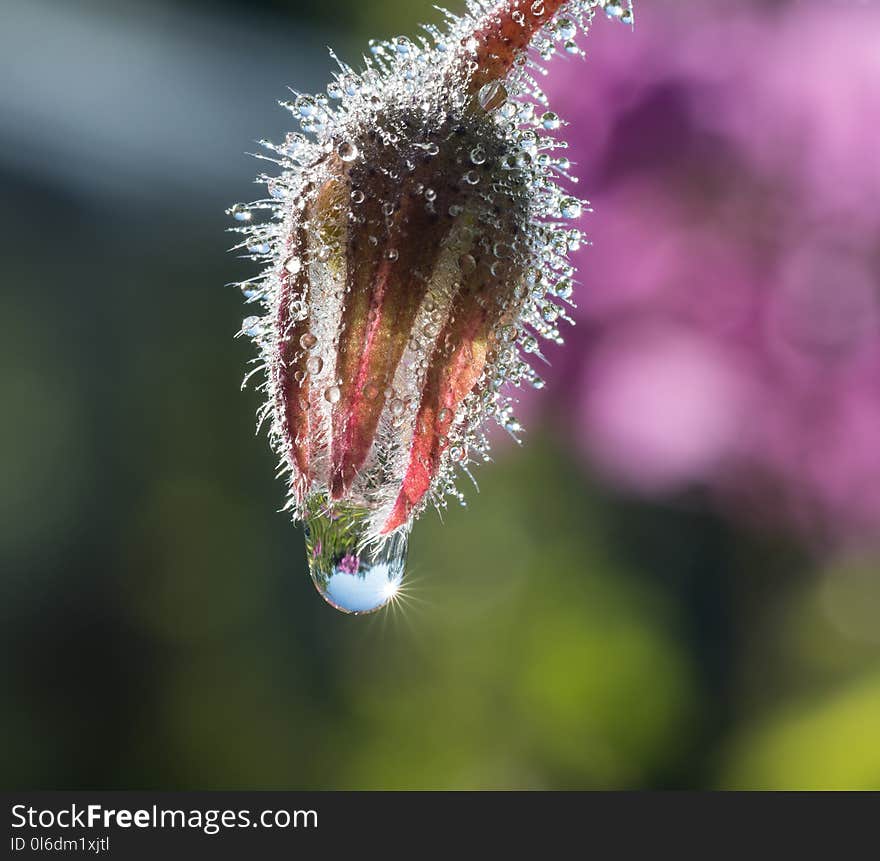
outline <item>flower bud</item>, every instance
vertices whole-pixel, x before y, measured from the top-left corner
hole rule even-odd
[[[566,252],[582,238],[572,223],[586,206],[556,184],[569,163],[556,152],[566,146],[553,132],[561,125],[532,77],[525,53],[532,44],[546,58],[590,24],[598,8],[629,21],[632,12],[617,2],[521,0],[513,2],[471,4],[471,14],[451,19],[446,31],[426,26],[427,38],[372,43],[365,70],[358,75],[342,62],[325,96],[300,96],[286,104],[304,129],[279,144],[266,143],[282,171],[265,179],[269,199],[231,208],[250,254],[267,265],[261,276],[240,286],[265,312],[242,327],[258,343],[268,399],[261,418],[271,418],[270,438],[289,480],[289,507],[306,525],[309,566],[318,589],[332,604],[349,612],[368,612],[392,599],[402,580],[407,537],[413,521],[429,502],[443,506],[448,494],[460,498],[455,477],[488,455],[484,423],[490,417],[515,435],[519,429],[503,384],[540,383],[527,358],[539,354],[538,337],[558,341],[573,273]]]

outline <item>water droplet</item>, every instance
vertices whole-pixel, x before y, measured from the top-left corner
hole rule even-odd
[[[319,374],[323,368],[323,359],[319,356],[312,356],[308,361],[306,367],[307,370],[310,375],[315,376]]]
[[[293,256],[286,261],[285,266],[286,271],[293,275],[298,274],[302,268],[302,263],[299,257]]]
[[[426,188],[424,192],[424,196],[427,201],[432,202],[436,199],[437,195],[436,191],[432,188]]]
[[[565,18],[560,18],[557,23],[555,30],[560,39],[565,40],[569,40],[574,38],[577,32],[577,27],[571,19]]]
[[[560,202],[560,213],[562,217],[574,219],[580,217],[582,213],[582,205],[576,198],[562,198]]]
[[[480,173],[474,170],[471,170],[464,174],[462,178],[467,184],[472,185],[476,185],[480,180]]]
[[[359,190],[353,190],[351,193],[351,198],[354,204],[359,204],[364,201],[365,197],[364,193]]]
[[[306,333],[300,337],[300,344],[303,349],[309,350],[313,348],[318,343],[318,339],[314,334],[310,333]]]
[[[540,119],[543,127],[548,130],[555,130],[559,128],[561,124],[561,120],[557,114],[553,112],[545,112]]]
[[[324,398],[332,405],[337,404],[341,398],[341,391],[339,387],[335,385],[327,388],[324,393]]]
[[[479,105],[487,112],[491,113],[497,110],[507,101],[507,90],[502,82],[496,80],[489,82],[481,87],[477,97]]]
[[[361,614],[373,612],[391,602],[399,592],[404,578],[408,536],[404,531],[389,536],[381,545],[365,542],[365,535],[370,511],[355,508],[333,513],[321,511],[307,518],[305,522],[307,559],[312,580],[318,592],[330,605],[344,613]]]
[[[471,162],[475,165],[480,165],[486,162],[486,153],[482,146],[477,145],[470,152],[470,156]]]
[[[399,253],[397,249],[392,248],[387,250],[385,255],[387,259],[393,261],[398,259]]]
[[[253,217],[253,213],[243,204],[235,204],[230,210],[230,214],[238,221],[251,221]]]
[[[396,51],[402,56],[408,56],[413,51],[414,46],[407,37],[401,36],[394,39],[394,46]]]
[[[301,117],[306,118],[313,118],[317,113],[318,109],[317,104],[311,96],[304,95],[297,98],[295,102],[295,106]]]
[[[405,410],[405,404],[400,398],[395,398],[390,401],[389,408],[391,415],[395,418],[400,418],[403,414]]]
[[[257,334],[260,328],[261,320],[260,316],[249,316],[243,319],[241,327],[241,331],[246,334],[251,335]]]
[[[573,284],[570,279],[564,278],[557,282],[554,291],[556,295],[564,300],[569,300],[573,294]]]
[[[344,162],[352,162],[358,157],[359,153],[357,146],[351,142],[343,141],[337,147],[337,153],[340,159]]]
[[[470,254],[463,254],[459,259],[459,263],[462,273],[466,275],[471,273],[475,270],[477,266],[475,258]]]

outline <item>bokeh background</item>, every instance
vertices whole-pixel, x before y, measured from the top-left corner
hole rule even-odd
[[[250,346],[232,338],[245,311],[232,283],[252,270],[229,254],[224,207],[254,195],[253,139],[283,135],[285,85],[320,90],[332,69],[327,44],[355,63],[369,37],[413,33],[418,22],[439,20],[428,1],[3,0],[0,33],[0,356],[0,568],[4,682],[1,708],[3,783],[9,788],[880,788],[880,79],[880,9],[875,2],[642,0],[634,30],[600,21],[587,41],[588,62],[556,60],[548,85],[568,126],[572,162],[597,212],[584,223],[595,245],[581,252],[578,321],[564,349],[548,349],[547,389],[523,400],[526,445],[499,442],[495,463],[481,469],[467,509],[424,516],[413,533],[409,598],[404,606],[372,618],[346,618],[322,604],[307,577],[301,535],[277,510],[283,497],[265,440],[254,436],[255,392],[238,392]]]

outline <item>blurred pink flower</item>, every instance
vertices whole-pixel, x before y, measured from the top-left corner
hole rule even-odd
[[[711,489],[719,503],[752,519],[787,524],[822,545],[880,542],[880,161],[877,157],[877,119],[880,115],[880,8],[845,3],[845,16],[822,4],[707,4],[646,4],[632,39],[608,28],[590,46],[601,77],[575,62],[552,82],[552,96],[571,123],[571,154],[601,216],[586,225],[595,246],[580,253],[577,328],[566,334],[573,351],[551,351],[550,391],[566,397],[576,379],[581,422],[572,423],[579,447],[602,474],[628,488],[652,495],[696,485]]]

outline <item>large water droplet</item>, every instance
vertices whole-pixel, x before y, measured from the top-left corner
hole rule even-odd
[[[393,533],[382,545],[364,544],[364,534],[369,512],[359,508],[336,510],[320,507],[317,512],[305,520],[306,550],[310,573],[314,584],[321,596],[336,609],[348,614],[362,614],[376,611],[393,600],[400,590],[404,576],[408,539],[408,534],[404,532]]]

